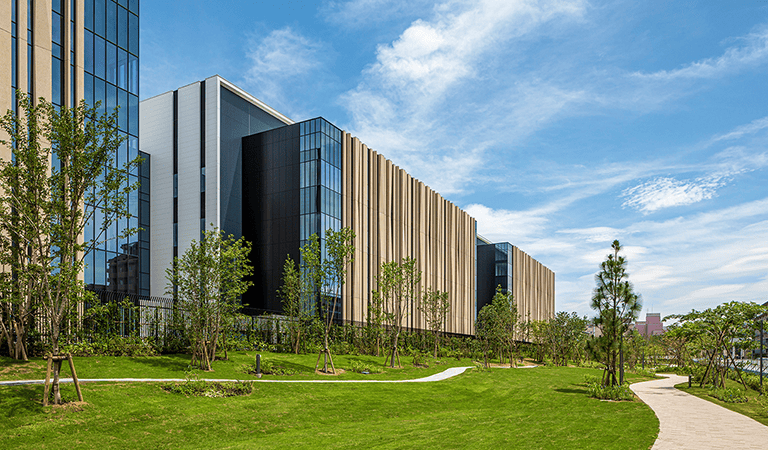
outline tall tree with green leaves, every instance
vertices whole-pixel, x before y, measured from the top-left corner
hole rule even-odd
[[[341,298],[343,287],[346,281],[347,267],[354,261],[354,243],[355,233],[351,228],[345,227],[338,231],[326,230],[326,251],[327,255],[322,264],[322,272],[324,276],[323,291],[321,295],[321,311],[324,324],[324,347],[318,356],[318,360],[316,364],[316,370],[319,365],[320,356],[324,357],[323,371],[328,373],[328,362],[330,361],[333,374],[335,371],[329,346],[329,336],[337,305]]]
[[[217,228],[212,230],[205,230],[200,242],[193,240],[182,256],[175,258],[172,266],[166,270],[166,278],[168,282],[167,294],[176,296],[185,314],[193,353],[191,365],[197,364],[200,368],[210,371],[221,336],[227,332],[227,326],[233,323],[232,318],[240,308],[240,297],[253,283],[245,279],[253,273],[253,268],[248,258],[252,245],[243,238],[235,239],[233,235],[227,235]]]
[[[623,361],[622,355],[623,335],[637,318],[642,307],[639,295],[634,292],[633,285],[628,281],[627,262],[625,258],[619,255],[621,246],[618,240],[614,240],[612,244],[613,253],[607,255],[606,260],[600,266],[601,270],[595,276],[596,286],[593,292],[591,307],[599,313],[593,320],[596,325],[600,327],[603,335],[595,341],[601,350],[598,354],[603,354],[606,367],[602,383],[614,385],[623,383]]]
[[[15,335],[16,344],[11,353],[19,359],[26,359],[25,343],[31,315],[40,310],[50,339],[50,349],[55,356],[59,353],[59,344],[75,306],[90,297],[81,278],[85,256],[98,242],[103,241],[107,229],[118,219],[128,217],[127,194],[139,186],[128,182],[128,172],[139,164],[141,159],[137,158],[118,168],[114,163],[116,152],[125,139],[118,131],[116,113],[104,114],[82,102],[74,107],[57,107],[41,98],[36,102],[18,93],[20,115],[9,110],[0,120],[0,127],[8,138],[0,142],[11,150],[13,158],[0,162],[0,262],[4,272],[0,276],[0,295],[4,310],[2,328]],[[54,365],[53,403],[60,403],[58,379],[61,362]],[[84,228],[98,213],[100,220],[93,236],[84,236]],[[135,233],[136,229],[127,229],[120,238]]]
[[[438,353],[439,335],[445,324],[450,307],[448,292],[444,292],[439,290],[433,290],[429,287],[423,294],[421,301],[419,305],[419,309],[424,315],[427,328],[433,332],[434,338],[434,358],[437,358]]]
[[[725,379],[730,366],[735,368],[738,377],[743,386],[747,389],[740,367],[736,363],[731,348],[751,349],[755,344],[755,333],[759,328],[757,319],[768,312],[768,307],[751,302],[741,302],[731,301],[703,311],[694,310],[686,314],[669,316],[664,319],[674,318],[679,320],[676,334],[697,342],[700,350],[706,357],[707,364],[705,372],[700,381],[702,388],[707,381],[711,381],[713,385],[725,387]]]

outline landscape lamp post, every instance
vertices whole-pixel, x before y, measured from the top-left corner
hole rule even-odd
[[[765,322],[765,318],[763,318],[760,322],[760,390],[762,390],[763,386],[763,322]]]

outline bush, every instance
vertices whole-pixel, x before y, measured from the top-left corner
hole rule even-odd
[[[632,370],[635,374],[640,375],[646,377],[655,378],[656,376],[656,370],[653,368],[644,369],[640,366],[637,366]]]
[[[634,394],[629,388],[629,384],[610,386],[602,386],[600,382],[594,382],[587,385],[588,391],[588,395],[595,398],[609,400],[620,401],[625,400],[630,401],[634,400]]]
[[[740,389],[736,388],[711,388],[707,394],[722,401],[728,403],[744,403],[748,402],[748,398],[745,392]]]
[[[281,366],[275,364],[271,361],[266,359],[262,359],[260,367],[262,374],[275,375],[293,375],[299,373],[299,371],[293,368],[289,368]],[[244,367],[244,372],[249,374],[258,375],[257,370],[255,362],[254,364],[249,364]]]
[[[85,341],[61,346],[61,353],[70,353],[75,356],[127,356],[131,357],[142,356],[156,356],[159,352],[152,338],[143,339],[134,335],[126,337],[118,335],[110,335],[106,336],[101,336],[98,340],[91,342]]]
[[[429,367],[429,366],[426,360],[427,356],[423,353],[418,351],[415,351],[412,353],[413,357],[413,361],[412,363],[414,367]]]
[[[363,361],[356,360],[352,360],[349,365],[348,370],[358,373],[364,373],[362,372],[373,373],[383,373],[384,369],[378,365]]]
[[[591,375],[587,374],[588,375],[584,375],[584,379],[585,385],[590,386],[588,385],[595,384],[599,384],[601,381],[600,377],[595,375]]]
[[[191,379],[188,378],[186,381],[178,383],[165,383],[161,388],[168,392],[185,395],[186,397],[197,396],[215,398],[249,395],[253,389],[253,382],[207,382],[203,380]]]

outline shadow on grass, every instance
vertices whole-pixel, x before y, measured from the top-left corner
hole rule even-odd
[[[295,370],[300,373],[313,373],[315,368],[306,365],[288,361],[284,360],[279,360],[273,359],[272,361],[275,366],[279,366],[285,369],[290,369]]]
[[[562,388],[558,388],[560,389],[555,389],[556,392],[571,394],[585,395],[589,392],[585,389],[580,389]]]
[[[131,362],[166,370],[182,372],[189,370],[189,365],[191,360],[191,356],[186,354],[165,354],[167,355],[148,357],[141,357],[133,358]]]
[[[28,416],[45,412],[45,410],[41,404],[43,395],[43,386],[14,386],[0,389],[0,419],[7,420],[17,416]]]
[[[0,366],[5,367],[15,365],[21,365],[30,363],[28,361],[18,360],[10,357],[4,356],[0,356]]]

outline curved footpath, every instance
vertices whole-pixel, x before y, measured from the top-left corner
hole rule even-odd
[[[674,385],[688,381],[686,376],[660,374],[664,379],[637,383],[630,386],[640,399],[653,409],[660,422],[660,432],[652,450],[691,449],[703,450],[716,449],[736,449],[743,450],[768,448],[768,428],[755,420],[674,388]]]
[[[323,380],[247,380],[221,379],[202,379],[199,381],[219,382],[242,381],[268,382],[275,383],[400,383],[423,382],[431,382],[444,380],[453,377],[462,373],[472,367],[455,367],[449,368],[442,372],[423,378],[407,380],[335,380],[331,379]],[[80,383],[89,382],[179,382],[188,381],[185,379],[161,379],[139,378],[120,378],[98,379],[88,379],[78,378]],[[44,380],[15,380],[13,381],[0,381],[0,386],[10,386],[40,384],[44,384]],[[72,378],[61,378],[60,383],[72,383]]]

